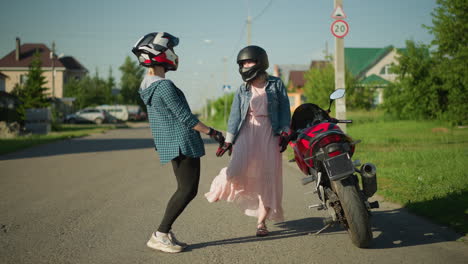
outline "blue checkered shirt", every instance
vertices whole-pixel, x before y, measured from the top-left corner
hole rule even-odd
[[[185,97],[182,91],[174,85],[172,81],[165,79],[160,79],[150,84],[148,88],[140,89],[140,95],[147,107],[149,122],[156,149],[159,153],[160,162],[164,164],[177,157],[181,153],[192,158],[200,157],[205,154],[204,145],[199,132],[192,129],[200,121],[192,113]]]

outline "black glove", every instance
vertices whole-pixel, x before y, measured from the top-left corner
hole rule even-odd
[[[216,130],[212,128],[210,128],[208,135],[209,135],[211,139],[213,139],[218,142],[221,147],[224,143],[225,139],[221,132]]]
[[[284,132],[282,132],[279,137],[279,141],[280,151],[281,153],[285,151],[287,147],[290,140],[289,137],[288,133]]]
[[[299,134],[299,132],[293,130],[289,135],[289,141],[296,141]]]
[[[233,147],[232,143],[228,142],[225,142],[222,146],[218,147],[218,149],[216,153],[216,156],[219,157],[223,156],[226,151],[228,151],[228,155],[231,156],[232,152],[232,147]]]

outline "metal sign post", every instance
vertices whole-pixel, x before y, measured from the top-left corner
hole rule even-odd
[[[349,27],[347,23],[343,20],[337,20],[333,22],[331,30],[333,35],[335,36],[335,54],[334,58],[335,78],[335,89],[345,88],[345,75],[344,52],[344,37],[349,32]],[[340,120],[346,120],[346,104],[345,97],[342,98],[337,100],[336,103],[336,118]],[[342,0],[334,0],[334,6],[335,10],[332,16],[333,19],[341,18],[345,18],[346,16],[344,13],[342,5]],[[346,124],[339,124],[340,128],[346,133]]]
[[[223,85],[224,99],[224,123],[227,124],[227,95],[230,91],[231,90],[231,86],[229,85]]]
[[[231,89],[230,85],[223,85],[224,101],[224,124],[228,125],[227,124],[227,94],[230,90]],[[223,57],[224,69],[223,78],[223,82],[226,83],[227,81],[226,74],[227,76],[227,57]]]
[[[333,22],[331,26],[331,30],[333,35],[338,38],[343,38],[348,34],[349,30],[349,26],[347,22],[343,20],[337,20]]]

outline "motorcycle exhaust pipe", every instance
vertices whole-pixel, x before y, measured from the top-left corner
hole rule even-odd
[[[366,163],[361,166],[360,172],[362,181],[362,183],[363,191],[366,197],[372,197],[375,193],[377,190],[376,169],[375,165],[371,163]]]

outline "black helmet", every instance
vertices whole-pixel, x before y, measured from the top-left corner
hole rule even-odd
[[[175,53],[173,49],[179,42],[178,38],[168,33],[164,32],[154,32],[145,35],[137,41],[132,50],[132,51],[137,57],[139,61],[142,66],[149,67],[154,65],[158,65],[164,67],[166,71],[176,70],[178,66],[178,57]]]
[[[266,51],[262,48],[258,46],[251,45],[244,48],[240,51],[237,57],[237,62],[239,65],[239,71],[241,75],[243,80],[247,82],[252,80],[256,78],[260,74],[266,70],[269,66],[268,57]],[[244,68],[242,62],[246,60],[252,60],[256,62],[255,66]]]

